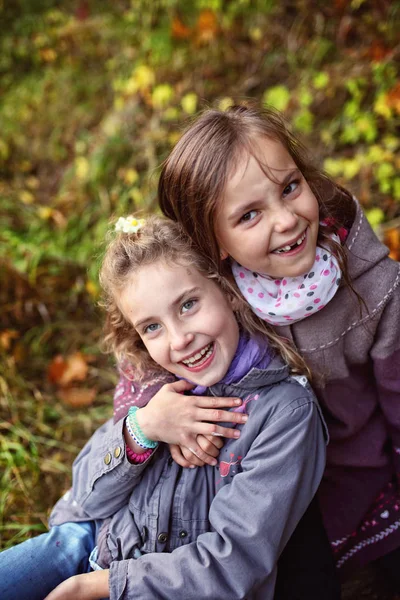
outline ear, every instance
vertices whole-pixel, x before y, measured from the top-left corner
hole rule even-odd
[[[225,249],[221,248],[220,249],[220,256],[221,260],[225,260],[227,259],[229,255],[227,251]]]

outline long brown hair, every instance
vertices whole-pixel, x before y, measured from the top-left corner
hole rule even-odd
[[[123,313],[118,302],[121,293],[130,281],[133,274],[142,267],[162,259],[166,264],[192,266],[204,276],[215,281],[230,301],[238,322],[243,329],[254,335],[264,335],[272,348],[279,352],[294,372],[310,374],[302,358],[281,338],[270,329],[268,325],[254,314],[237,289],[229,280],[218,274],[213,265],[203,252],[199,252],[192,241],[185,233],[180,225],[170,220],[153,215],[147,218],[137,233],[120,233],[109,243],[104,256],[100,273],[100,281],[103,292],[101,304],[106,311],[106,320],[104,330],[104,350],[114,353],[118,361],[122,364],[132,363],[139,376],[149,371],[163,370],[152,359],[138,333]]]
[[[318,244],[330,250],[337,258],[345,282],[352,288],[348,273],[346,251],[342,246],[331,239],[330,234],[342,227],[350,228],[355,216],[355,206],[350,193],[333,181],[313,164],[304,146],[289,130],[282,115],[275,110],[259,108],[256,104],[243,104],[234,106],[225,111],[209,108],[187,128],[164,163],[158,185],[159,204],[164,215],[179,222],[200,250],[207,253],[219,273],[229,277],[230,271],[227,261],[222,261],[214,228],[214,221],[218,205],[230,176],[245,152],[257,159],[257,141],[266,138],[280,142],[287,151],[303,175],[318,201],[321,221],[328,221],[328,225],[319,228]],[[259,165],[265,170],[266,165]]]

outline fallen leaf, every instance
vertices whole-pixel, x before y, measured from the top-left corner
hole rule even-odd
[[[387,92],[387,103],[389,107],[394,109],[399,115],[400,113],[400,82],[398,82],[392,89]]]
[[[179,18],[180,17],[176,17],[172,20],[171,29],[171,36],[176,39],[187,39],[191,34],[191,29],[184,24]]]
[[[12,329],[5,329],[0,332],[0,346],[6,351],[10,349],[12,340],[16,339],[20,336],[19,335],[17,331]]]
[[[218,31],[218,25],[216,16],[214,12],[210,10],[202,10],[199,15],[198,20],[196,25],[197,35],[197,42],[204,43],[208,43],[212,41],[216,38]]]
[[[96,389],[92,388],[83,388],[72,387],[58,390],[57,395],[60,400],[65,404],[71,407],[79,408],[92,405],[96,395]]]
[[[80,352],[73,353],[65,358],[60,355],[56,356],[51,362],[48,368],[48,379],[60,387],[66,387],[75,381],[82,381],[86,379],[88,368],[87,362],[87,357]]]
[[[389,256],[393,259],[397,261],[400,259],[400,228],[392,228],[394,229],[389,229],[385,231],[384,238],[384,242],[388,247],[390,251]]]

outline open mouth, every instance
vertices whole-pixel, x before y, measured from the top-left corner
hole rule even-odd
[[[306,234],[307,230],[305,230],[297,240],[292,244],[283,246],[273,251],[272,253],[277,254],[284,254],[292,251],[296,249],[303,244],[304,241],[306,237]]]
[[[187,368],[197,368],[205,363],[209,359],[213,352],[214,348],[214,343],[212,342],[199,351],[197,353],[186,359],[181,361]]]

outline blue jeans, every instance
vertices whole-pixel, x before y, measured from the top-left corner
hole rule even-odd
[[[90,572],[89,557],[95,545],[95,525],[93,521],[78,523],[66,523],[62,525],[53,527],[49,532],[33,538],[0,553],[0,598],[6,600],[42,600],[61,582],[74,575]]]

